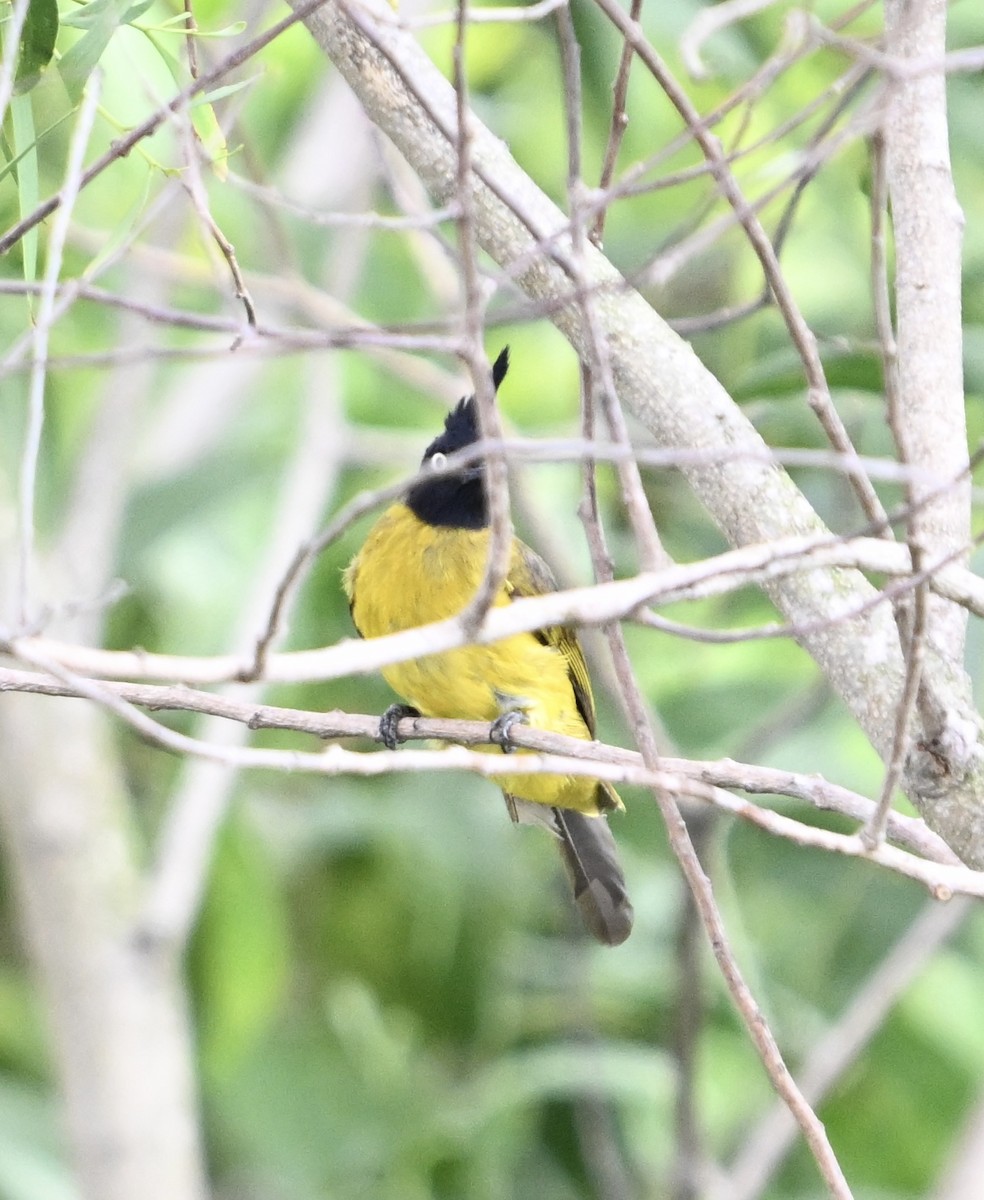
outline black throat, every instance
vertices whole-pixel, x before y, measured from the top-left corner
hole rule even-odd
[[[489,522],[485,483],[484,464],[477,465],[437,478],[425,480],[411,488],[406,497],[407,506],[423,522],[432,526],[478,530],[487,527]],[[474,478],[465,478],[466,471],[469,476],[478,475]]]
[[[419,520],[431,526],[475,530],[487,528],[489,521],[484,460],[453,470],[445,469],[443,465],[447,457],[480,441],[480,433],[475,396],[461,400],[446,418],[444,432],[429,445],[422,459],[422,467],[432,472],[408,491],[405,502]],[[493,386],[497,390],[508,369],[508,346],[500,354],[492,369]]]

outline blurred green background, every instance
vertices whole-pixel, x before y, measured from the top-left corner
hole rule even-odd
[[[614,821],[638,918],[632,938],[613,952],[580,937],[547,838],[510,825],[494,786],[465,776],[320,779],[257,773],[237,777],[188,958],[208,1150],[217,1197],[274,1200],[568,1200],[683,1195],[673,1180],[685,1157],[676,1104],[682,1080],[692,1088],[699,1156],[727,1165],[774,1100],[701,940],[695,970],[681,949],[691,914],[651,798],[624,789],[628,812]],[[39,488],[39,542],[61,556],[46,597],[57,609],[97,558],[129,590],[93,622],[106,646],[205,656],[248,647],[283,557],[353,496],[411,473],[451,401],[471,387],[452,358],[297,347],[271,336],[229,349],[242,317],[226,270],[187,197],[179,130],[169,124],[79,196],[61,277],[87,283],[53,328]],[[454,331],[461,307],[449,225],[411,233],[319,223],[310,213],[424,212],[420,191],[301,28],[291,29],[240,74],[244,87],[200,107],[195,119],[218,161],[201,172],[213,215],[231,240],[266,329],[337,333],[361,321],[423,332]],[[739,958],[794,1070],[837,1021],[928,902],[916,885],[865,864],[823,856],[705,813],[694,826]],[[930,1195],[984,1082],[980,997],[984,923],[975,912],[906,987],[820,1111],[858,1196],[882,1200]],[[668,751],[700,758],[727,756],[809,772],[876,796],[882,767],[805,655],[785,639],[716,645],[629,628],[626,635]],[[864,138],[855,135],[825,161],[797,207],[781,261],[819,341],[840,411],[861,452],[890,458],[868,280],[870,163]],[[0,936],[0,1200],[67,1200],[75,1194],[60,1141],[43,1021],[18,934],[15,899],[5,878]],[[548,22],[475,27],[467,47],[473,106],[545,190],[563,204],[567,163],[556,29]],[[782,320],[769,309],[694,337],[696,350],[775,446],[824,448]],[[812,144],[850,60],[829,49],[806,56],[715,128],[727,147],[761,145],[735,168],[751,197],[779,183]],[[488,313],[487,350],[511,345],[513,366],[500,400],[509,427],[533,438],[577,433],[578,369],[573,350],[484,263],[497,288]],[[188,78],[183,41],[163,24],[177,9],[159,2],[122,23],[101,55],[103,90],[88,160]],[[984,169],[979,74],[951,80],[951,141],[958,192],[966,213],[966,365],[971,446],[980,441],[984,384]],[[31,203],[31,162],[42,198],[61,186],[75,107],[54,64],[3,127],[6,168],[0,178],[0,220],[7,229]],[[618,201],[609,214],[604,248],[633,277],[724,211],[705,176]],[[577,466],[528,466],[516,475],[516,525],[569,582],[591,578],[577,513]],[[733,229],[644,293],[667,319],[691,319],[757,296],[761,272]],[[372,518],[359,521],[322,555],[292,609],[286,647],[315,648],[353,635],[339,579]],[[791,6],[783,3],[713,38],[704,51],[711,78],[686,87],[703,112],[720,105],[777,50]],[[582,50],[584,177],[595,184],[606,144],[620,43],[597,12],[579,1],[572,11]],[[188,767],[119,729],[117,739],[147,855]],[[724,543],[673,472],[650,470],[645,480],[667,549],[682,561],[716,552]],[[5,374],[0,402],[0,519],[10,542],[29,381],[23,354]],[[620,172],[658,153],[680,130],[668,103],[636,64]],[[15,349],[32,322],[22,289],[44,270],[44,236],[0,259],[0,343]],[[268,703],[379,714],[393,698],[379,677],[265,691]],[[283,15],[279,8],[204,0],[194,8],[208,62]],[[753,590],[665,613],[713,630],[764,624],[776,614]],[[835,530],[862,526],[841,478],[816,468],[793,474]],[[681,76],[679,40],[701,4],[647,5],[645,31]],[[780,1200],[823,1194],[809,1155],[798,1144],[760,1194]],[[636,570],[635,551],[610,470],[600,470],[600,492],[619,575]],[[631,737],[612,699],[602,640],[590,636],[602,737],[626,745]],[[950,5],[952,47],[984,41],[978,0]],[[700,162],[689,143],[641,175],[649,182]],[[442,69],[449,71],[452,34],[445,26],[420,35]],[[226,321],[228,331],[179,327],[176,311]],[[851,131],[875,85],[867,82],[836,128]],[[848,29],[852,36],[877,35],[881,12],[871,7]],[[847,824],[780,799],[782,811],[839,829]],[[252,743],[312,747],[298,736],[259,734]],[[979,681],[981,631],[972,627],[970,664]],[[207,737],[209,727],[185,717],[160,719]],[[847,8],[825,0],[811,9],[828,22]],[[274,189],[305,212],[264,200],[256,188]],[[762,214],[773,230],[789,189]],[[63,27],[60,54],[83,35]],[[780,127],[820,100],[801,125]],[[694,1053],[679,1050],[689,1020]]]

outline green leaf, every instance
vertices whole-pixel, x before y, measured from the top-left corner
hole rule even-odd
[[[87,30],[97,27],[105,20],[107,10],[119,7],[112,0],[92,0],[82,8],[63,17],[62,24],[76,28]],[[116,24],[131,24],[152,6],[155,0],[140,0],[128,8],[118,20]],[[179,14],[179,20],[186,20],[185,14]]]
[[[19,160],[17,179],[19,210],[22,219],[34,210],[39,202],[39,186],[37,144],[31,99],[25,95],[12,96],[10,103],[16,156]],[[23,276],[26,283],[32,284],[36,281],[39,239],[38,228],[34,227],[23,237]]]
[[[150,168],[145,175],[140,189],[135,195],[134,201],[124,213],[116,220],[103,241],[100,249],[93,257],[90,264],[90,270],[97,274],[103,264],[113,259],[123,244],[133,236],[135,226],[146,209],[154,170],[160,169],[151,163]]]
[[[219,87],[194,97],[190,104],[192,108],[206,104],[210,105],[216,101],[225,98],[251,86],[260,76],[253,76],[247,79]]]
[[[42,72],[52,58],[59,24],[57,0],[30,0],[27,14],[22,33],[19,59],[15,78],[16,90],[21,93],[30,90],[39,80]]]
[[[225,181],[228,175],[228,146],[212,104],[195,105],[191,110],[191,119],[196,132],[209,158],[213,170],[219,179]]]
[[[228,176],[227,160],[229,152],[227,143],[210,101],[249,85],[249,80],[232,84],[208,94],[199,96],[193,101],[190,112],[193,127],[208,156],[214,173],[224,181]],[[167,67],[177,87],[181,89],[187,86],[188,76],[179,60],[163,45],[161,40],[153,31],[145,29],[145,33]]]
[[[193,37],[197,39],[223,39],[236,36],[242,33],[247,26],[246,21],[237,21],[219,29],[207,30],[186,28],[188,24],[189,14],[182,11],[163,21],[140,27],[149,32],[176,32],[185,37]]]
[[[80,103],[85,84],[92,71],[98,63],[117,28],[144,10],[139,2],[135,7],[129,0],[94,0],[75,15],[73,23],[87,28],[85,35],[63,55],[58,64],[60,74],[70,97],[74,103]]]

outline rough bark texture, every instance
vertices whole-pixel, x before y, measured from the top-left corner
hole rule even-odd
[[[899,404],[898,425],[905,460],[926,472],[912,485],[914,500],[937,490],[928,480],[956,483],[913,516],[915,536],[929,554],[970,547],[970,478],[957,479],[969,464],[962,373],[961,260],[963,217],[954,189],[949,156],[945,78],[942,72],[921,74],[896,83],[886,128],[887,168],[895,242],[895,281]],[[946,0],[886,0],[887,50],[903,60],[943,57],[946,46]],[[957,662],[963,652],[967,611],[938,598],[931,605],[930,633],[942,652]]]
[[[689,482],[733,546],[822,530],[818,516],[780,467],[763,463],[764,441],[693,352],[591,245],[576,262],[564,216],[521,170],[501,142],[476,120],[473,125],[474,209],[477,238],[492,258],[512,273],[528,296],[541,304],[582,355],[590,358],[591,342],[582,306],[573,299],[572,276],[592,287],[595,321],[603,336],[619,397],[663,445],[705,452],[707,465],[685,469]],[[370,118],[391,138],[441,205],[453,199],[456,177],[454,93],[413,39],[376,16],[372,4],[347,5],[331,0],[305,22],[316,40],[359,97]],[[858,616],[844,616],[875,597],[874,590],[857,571],[832,570],[791,576],[766,587],[770,596],[788,620],[803,628],[799,641],[809,651],[882,755],[890,751],[903,673],[903,659],[891,609],[884,603]],[[978,722],[962,668],[931,648],[925,675],[940,698],[933,730],[916,729],[917,751],[906,776],[906,787],[931,824],[968,863],[984,868],[984,814],[977,799],[984,784]],[[754,458],[735,457],[743,449]]]
[[[886,125],[887,171],[894,234],[897,362],[897,412],[893,422],[905,462],[919,467],[925,481],[913,483],[910,494],[917,503],[932,492],[934,500],[913,512],[909,540],[927,555],[970,549],[970,479],[958,477],[968,466],[968,453],[962,371],[961,260],[963,217],[954,189],[949,153],[945,75],[941,72],[920,72],[895,81]],[[975,720],[969,683],[962,669],[967,611],[941,598],[928,597],[927,639],[931,654],[920,702],[922,727],[909,762],[909,779],[926,818],[948,833],[952,846],[976,865],[981,866],[979,839],[981,818],[979,723]],[[886,0],[887,51],[901,60],[941,61],[946,51],[947,0]],[[962,766],[969,773],[965,782],[950,776]]]

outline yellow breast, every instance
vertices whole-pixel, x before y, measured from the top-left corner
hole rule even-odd
[[[364,637],[376,637],[447,618],[464,608],[480,586],[486,563],[489,531],[434,527],[421,522],[404,504],[397,504],[387,510],[371,530],[364,545],[345,573],[344,582],[356,627]],[[485,646],[468,646],[385,668],[382,673],[392,688],[425,716],[491,721],[509,710],[521,711],[532,726],[584,739],[591,737],[578,708],[564,655],[532,634],[522,634]],[[590,812],[599,812],[596,781],[556,776],[512,776],[498,780],[504,790],[523,799]],[[510,602],[505,587],[494,600],[496,607]]]

